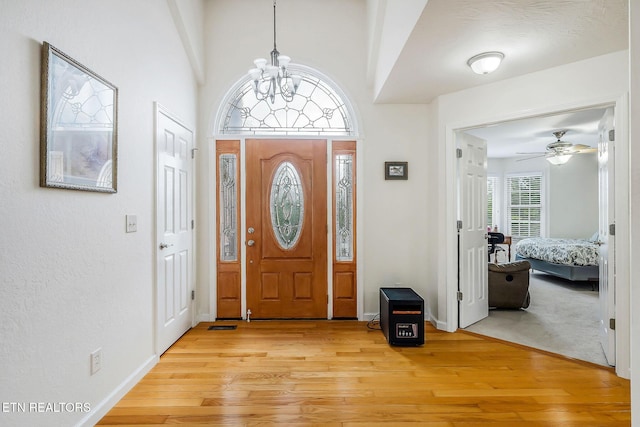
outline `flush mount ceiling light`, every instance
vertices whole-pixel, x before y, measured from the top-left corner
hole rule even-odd
[[[288,56],[280,54],[276,47],[276,0],[273,0],[273,30],[274,34],[273,49],[270,55],[270,65],[264,57],[254,60],[255,67],[248,72],[253,82],[254,93],[259,100],[268,99],[274,104],[276,93],[279,93],[286,102],[292,101],[295,94],[302,79],[301,76],[290,74],[288,68],[291,58]]]
[[[495,51],[493,52],[486,52],[476,55],[472,57],[467,61],[467,65],[477,74],[487,74],[492,72],[496,70],[499,66],[504,57],[504,54],[500,52]]]

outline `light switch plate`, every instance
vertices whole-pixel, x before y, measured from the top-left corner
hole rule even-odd
[[[126,215],[126,232],[128,233],[137,232],[137,216],[135,215]]]

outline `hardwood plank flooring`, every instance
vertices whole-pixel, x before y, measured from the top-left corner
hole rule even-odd
[[[613,370],[461,331],[454,333],[438,331],[427,322],[425,346],[399,347],[388,345],[381,331],[369,329],[366,322],[348,321],[240,321],[214,323],[238,325],[236,330],[207,330],[211,323],[202,323],[187,333],[166,352],[154,368],[99,422],[100,426],[158,426],[172,424],[218,426],[255,426],[259,425],[372,427],[383,426],[469,427],[474,426],[509,427],[516,426],[630,426],[630,382],[616,376]]]

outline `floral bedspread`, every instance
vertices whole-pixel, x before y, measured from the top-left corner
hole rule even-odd
[[[599,254],[598,245],[591,241],[580,239],[548,238],[527,238],[515,243],[515,249],[516,253],[523,257],[542,260],[557,264],[581,266],[598,265]]]

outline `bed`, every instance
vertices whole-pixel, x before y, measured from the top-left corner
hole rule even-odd
[[[533,270],[537,270],[572,281],[599,281],[598,263],[599,259],[599,250],[597,239],[593,237],[589,239],[543,238],[528,238],[518,241],[515,245],[516,259],[529,261]]]

